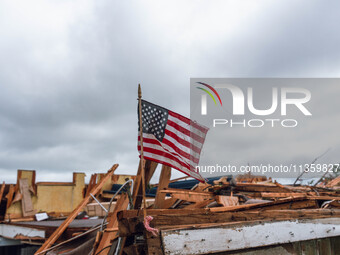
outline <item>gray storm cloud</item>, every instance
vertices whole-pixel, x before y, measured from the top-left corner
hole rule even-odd
[[[138,155],[136,147],[137,129],[136,99],[138,82],[142,84],[144,98],[189,117],[189,78],[197,77],[339,77],[339,71],[339,5],[337,1],[280,1],[139,1],[6,1],[0,2],[0,173],[3,180],[14,182],[17,169],[37,169],[37,179],[71,180],[71,171],[84,171],[89,175],[95,171],[105,171],[114,163],[120,163],[119,172],[135,174],[138,163]],[[250,159],[256,160],[256,147],[243,152],[242,141],[231,139],[226,152],[238,157],[247,152]],[[289,139],[303,139],[307,146],[310,138],[302,132]],[[329,144],[327,134],[317,134],[321,143]],[[207,142],[207,149],[215,145]],[[325,121],[331,121],[324,115]]]

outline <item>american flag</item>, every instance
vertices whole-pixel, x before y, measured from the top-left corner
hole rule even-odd
[[[150,160],[172,167],[202,182],[205,181],[196,168],[199,162],[200,155],[208,128],[198,124],[183,116],[164,108],[146,101],[142,99],[141,104],[143,130],[143,148],[144,158]],[[138,134],[138,150],[140,153],[140,137]],[[140,123],[138,123],[139,131],[140,129]],[[139,108],[138,110],[138,117],[139,115]]]

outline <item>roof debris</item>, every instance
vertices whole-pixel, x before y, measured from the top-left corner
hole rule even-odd
[[[61,254],[67,251],[71,254],[136,254],[195,254],[214,253],[239,250],[299,241],[339,236],[340,202],[340,176],[330,180],[323,181],[314,186],[301,186],[283,185],[264,176],[253,176],[249,174],[237,176],[227,176],[208,178],[205,184],[190,178],[171,180],[171,168],[166,166],[161,167],[159,183],[151,185],[149,182],[157,167],[158,163],[146,160],[145,167],[147,222],[142,210],[141,163],[136,176],[115,175],[114,171],[119,165],[115,165],[105,174],[94,173],[87,186],[84,181],[85,174],[73,173],[73,183],[35,182],[35,170],[18,170],[17,185],[3,183],[0,188],[1,204],[0,216],[2,221],[0,225],[0,235],[5,238],[36,246],[36,254]],[[217,243],[236,229],[246,237],[256,229],[257,233],[264,233],[268,232],[267,236],[255,236],[251,244],[245,242],[240,246],[234,245],[232,235],[229,240],[212,246],[208,233],[220,233],[216,238]],[[275,226],[280,227],[280,237],[274,238],[268,229]],[[312,231],[301,238],[299,232],[302,225]],[[179,239],[183,240],[183,248],[180,247]],[[290,226],[289,232],[284,226]],[[322,224],[315,229],[316,224]],[[320,229],[326,229],[322,234]],[[172,244],[176,241],[178,246]]]

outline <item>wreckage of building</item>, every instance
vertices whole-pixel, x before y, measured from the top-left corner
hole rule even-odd
[[[314,186],[290,185],[283,185],[265,177],[248,175],[235,177],[227,176],[209,178],[205,184],[189,178],[171,179],[171,167],[160,165],[160,176],[157,184],[150,184],[150,180],[156,170],[158,163],[146,160],[144,181],[147,189],[143,195],[141,167],[139,167],[136,175],[115,175],[118,165],[114,165],[107,173],[92,173],[89,183],[85,184],[85,173],[73,173],[73,181],[69,183],[57,182],[36,182],[36,172],[32,170],[17,170],[17,183],[0,185],[1,204],[0,209],[0,254],[157,254],[321,254],[340,254],[340,177]]]

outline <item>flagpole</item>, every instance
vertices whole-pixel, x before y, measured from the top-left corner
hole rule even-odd
[[[144,167],[145,165],[143,147],[143,129],[142,114],[141,105],[142,93],[140,84],[138,84],[138,94],[139,112],[140,134],[140,138],[141,154],[140,152],[141,158],[141,165],[142,183],[143,201],[143,209],[144,219],[146,216],[146,200],[145,196],[146,192],[145,187],[145,171]]]

